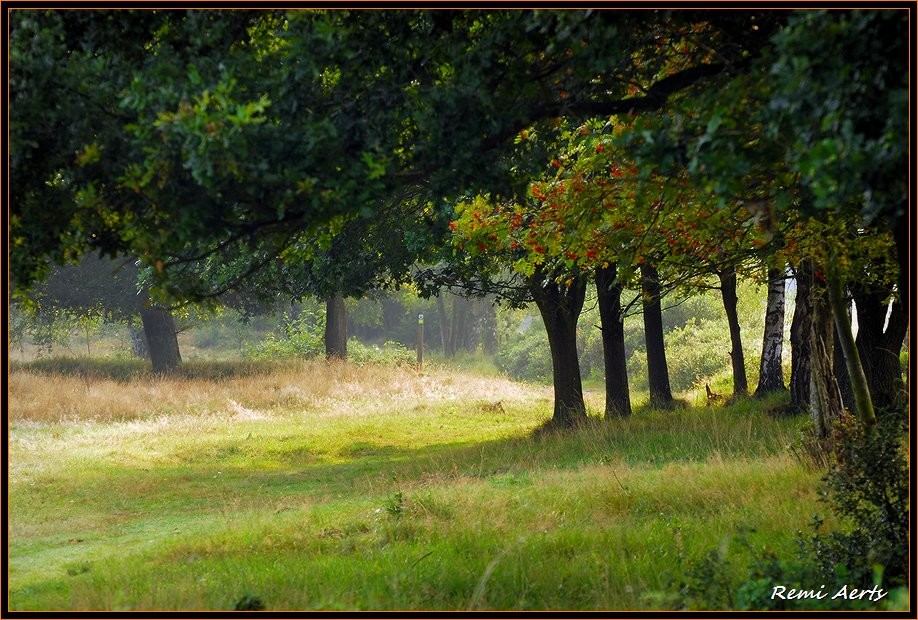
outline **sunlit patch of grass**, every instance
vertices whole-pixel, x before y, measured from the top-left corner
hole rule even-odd
[[[9,507],[10,602],[17,609],[232,609],[242,600],[260,600],[267,609],[641,609],[654,604],[642,594],[663,587],[665,573],[679,562],[721,543],[740,527],[754,528],[753,541],[790,554],[794,535],[817,509],[815,486],[819,472],[804,469],[785,452],[800,422],[768,417],[754,402],[668,411],[641,410],[629,419],[592,420],[573,432],[532,436],[551,413],[550,389],[435,368],[424,371],[305,362],[266,372],[202,378],[138,376],[125,382],[16,369],[11,375]],[[68,394],[66,389],[93,391],[94,406]],[[42,412],[28,403],[38,399],[59,413]]]

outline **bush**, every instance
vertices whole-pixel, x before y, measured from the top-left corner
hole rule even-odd
[[[400,343],[387,340],[381,347],[373,345],[367,345],[354,338],[350,338],[347,345],[347,353],[349,362],[358,366],[370,364],[376,364],[400,366],[414,366],[417,362],[417,356],[416,351],[409,349]]]
[[[845,567],[849,583],[870,584],[880,569],[884,583],[890,586],[903,586],[907,581],[909,503],[908,466],[903,448],[906,418],[893,412],[882,414],[872,433],[851,416],[847,416],[835,427],[834,438],[836,461],[823,479],[827,493],[823,497],[836,514],[845,518],[852,525],[848,531],[812,535],[805,545],[825,575],[832,576],[840,565]]]
[[[497,368],[511,379],[538,382],[552,382],[552,366],[551,355],[545,331],[541,329],[541,325],[534,325],[521,334],[517,333],[515,338],[499,348],[495,361]]]
[[[256,360],[269,359],[300,358],[313,358],[324,354],[324,312],[304,311],[294,318],[285,312],[283,316],[283,334],[279,336],[272,333],[258,343],[246,346],[243,351],[243,357]]]

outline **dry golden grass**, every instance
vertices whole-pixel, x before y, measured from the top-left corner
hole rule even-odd
[[[437,402],[459,400],[486,403],[531,400],[535,391],[547,398],[550,392],[547,388],[520,385],[504,379],[464,377],[456,382],[451,371],[433,368],[418,372],[411,368],[384,366],[354,366],[344,362],[293,361],[266,373],[255,372],[223,378],[160,377],[146,374],[123,381],[102,377],[88,377],[14,369],[8,375],[9,417],[10,422],[124,421],[174,414],[200,416],[223,414],[251,420],[277,410],[320,410],[323,415],[350,415],[371,414],[380,406],[391,407],[394,400],[407,409]]]

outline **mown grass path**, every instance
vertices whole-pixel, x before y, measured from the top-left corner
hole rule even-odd
[[[549,389],[435,368],[420,374],[410,369],[298,363],[160,379],[139,374],[115,377],[103,371],[76,376],[17,368],[10,375],[9,470],[9,595],[12,609],[228,609],[252,603],[271,609],[636,609],[665,607],[668,578],[677,576],[681,561],[723,544],[739,568],[745,553],[734,534],[744,529],[748,543],[791,554],[795,535],[819,509],[815,489],[820,473],[803,469],[786,451],[800,421],[771,419],[754,403],[666,412],[640,411],[629,420],[596,421],[568,435],[532,435],[551,413]],[[594,412],[601,408],[601,395],[593,395]]]

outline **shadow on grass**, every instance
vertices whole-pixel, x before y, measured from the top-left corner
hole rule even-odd
[[[622,465],[658,469],[673,463],[703,462],[711,458],[760,458],[783,452],[797,420],[775,420],[761,415],[752,420],[745,416],[711,408],[659,413],[641,418],[607,421],[592,417],[578,428],[564,432],[528,432],[499,439],[461,441],[406,448],[367,438],[357,438],[331,455],[304,441],[278,447],[259,446],[257,438],[222,438],[194,450],[176,451],[165,456],[167,464],[121,464],[87,471],[46,492],[60,495],[56,502],[83,504],[89,499],[102,504],[111,502],[110,511],[124,510],[125,506],[171,511],[206,512],[229,497],[257,507],[261,503],[294,498],[320,502],[356,500],[406,489],[473,480],[488,481],[496,477],[529,475],[538,471],[574,470],[586,466]],[[107,488],[107,499],[98,497],[99,487]]]

